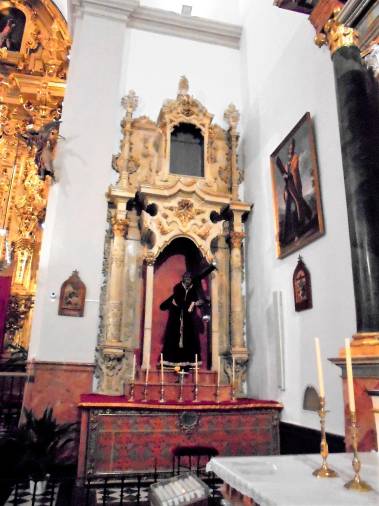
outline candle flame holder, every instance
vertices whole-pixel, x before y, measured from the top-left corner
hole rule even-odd
[[[372,487],[367,483],[361,479],[360,474],[361,464],[358,453],[358,429],[356,417],[356,412],[350,412],[351,425],[350,427],[352,439],[353,455],[352,465],[355,475],[353,479],[348,482],[344,485],[347,489],[356,491],[361,492],[368,492],[372,490]]]
[[[314,470],[312,474],[318,478],[333,478],[338,476],[337,472],[330,468],[327,463],[327,458],[329,454],[327,440],[326,441],[325,421],[326,417],[325,402],[325,397],[319,397],[320,404],[320,408],[318,412],[320,418],[321,434],[320,452],[322,459],[322,463],[320,468]]]

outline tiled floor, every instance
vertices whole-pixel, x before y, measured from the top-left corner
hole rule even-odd
[[[12,493],[5,504],[5,506],[17,505],[28,506],[35,505],[33,506],[55,505],[58,493],[59,487],[56,483],[53,491],[52,484],[48,483],[45,490],[41,493],[39,485],[36,488],[34,499],[34,504],[33,502],[33,487],[31,490],[29,483],[25,482],[24,484],[20,484],[17,490],[13,489]]]

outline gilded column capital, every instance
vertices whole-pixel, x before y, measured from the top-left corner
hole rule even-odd
[[[145,258],[145,261],[148,266],[154,266],[156,259],[154,255],[149,253],[148,253]]]
[[[242,242],[245,236],[244,232],[240,231],[233,231],[230,233],[230,237],[232,248],[240,248],[242,244]]]
[[[333,13],[331,18],[327,22],[324,27],[323,32],[318,33],[315,37],[315,42],[318,47],[328,44],[332,56],[337,50],[343,47],[359,46],[359,34],[355,29],[348,27],[338,21],[338,15],[341,9],[336,9]]]
[[[128,220],[124,219],[114,218],[112,221],[112,229],[115,236],[116,237],[122,237],[125,235],[127,228],[128,224]]]

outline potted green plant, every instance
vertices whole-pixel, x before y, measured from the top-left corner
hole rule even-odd
[[[34,488],[34,483],[42,482],[46,482],[48,475],[58,475],[62,473],[64,469],[73,463],[73,458],[70,446],[75,441],[76,423],[65,423],[59,424],[53,416],[53,411],[51,407],[47,407],[41,417],[37,418],[31,410],[24,409],[22,418],[23,422],[10,434],[9,438],[13,443],[15,447],[22,449],[22,455],[18,463],[17,475],[30,478],[32,487]]]

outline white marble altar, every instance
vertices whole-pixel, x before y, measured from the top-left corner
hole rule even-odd
[[[329,466],[336,470],[339,476],[332,479],[313,477],[312,472],[321,464],[321,457],[317,454],[311,455],[232,457],[220,457],[212,458],[207,465],[207,472],[212,471],[228,485],[243,495],[251,498],[261,506],[377,506],[379,502],[379,456],[377,452],[359,454],[362,463],[361,478],[369,483],[374,488],[372,492],[361,493],[345,489],[344,484],[353,478],[352,457],[351,453],[331,454],[328,459]]]

